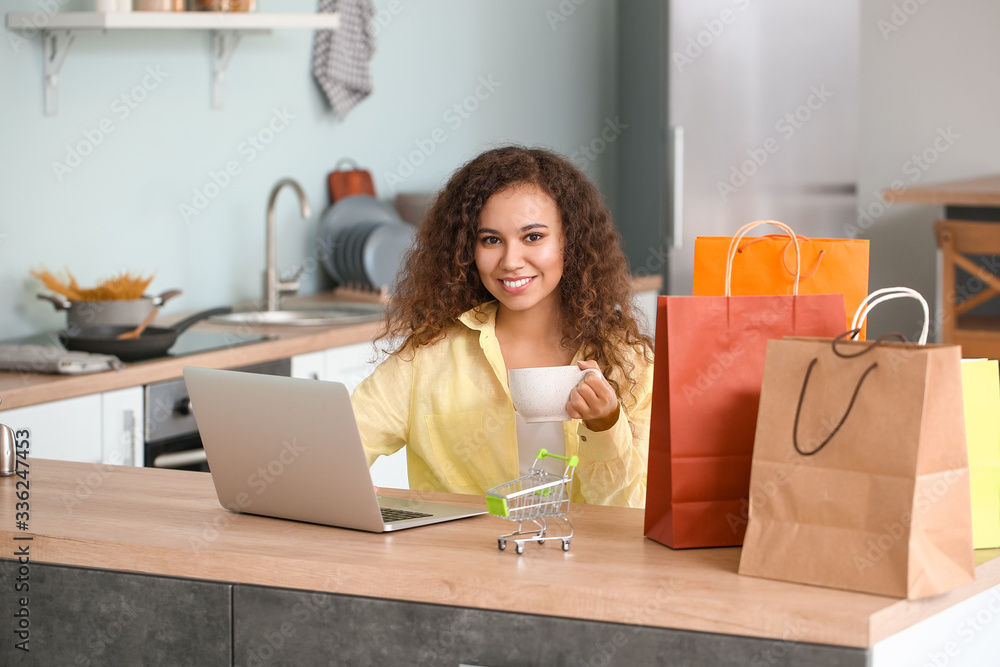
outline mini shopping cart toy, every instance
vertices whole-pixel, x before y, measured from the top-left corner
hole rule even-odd
[[[561,540],[563,551],[569,551],[573,530],[568,515],[573,477],[579,458],[575,456],[569,457],[549,453],[541,448],[528,474],[490,489],[486,493],[487,508],[491,514],[519,523],[517,530],[509,534],[498,536],[498,548],[503,551],[509,542],[515,542],[517,554],[523,553],[525,543],[534,540],[541,544],[548,540]],[[568,462],[564,472],[561,476],[541,469],[541,463],[547,456]],[[549,517],[557,517],[566,522],[568,535],[547,535]],[[534,522],[536,529],[523,530],[523,523]]]

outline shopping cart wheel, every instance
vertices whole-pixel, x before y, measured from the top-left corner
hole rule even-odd
[[[516,543],[516,553],[518,554],[522,554],[524,550],[524,546],[522,544],[518,543],[517,545]]]
[[[537,542],[538,544],[543,545],[545,542],[545,540],[543,539],[538,539]]]
[[[570,543],[568,540],[564,540],[562,544],[562,548],[564,551],[568,551],[570,547]]]
[[[502,551],[505,550],[506,546],[506,541],[502,539],[498,539],[498,549]]]

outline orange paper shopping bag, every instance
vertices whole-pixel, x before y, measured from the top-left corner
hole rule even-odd
[[[842,340],[846,334],[836,338],[793,338],[768,342],[755,439],[750,489],[750,515],[739,568],[741,574],[906,598],[918,598],[942,593],[974,580],[969,476],[963,410],[960,347],[887,341],[894,333],[872,342]]]
[[[845,299],[846,317],[854,312],[868,292],[869,264],[869,241],[864,239],[808,238],[799,236],[802,269],[799,286],[799,295],[843,293]],[[788,294],[795,274],[790,262],[791,246],[789,238],[781,234],[752,238],[744,238],[739,244],[733,263],[731,294],[738,296],[748,295]],[[694,256],[693,295],[698,296],[720,296],[725,291],[725,257],[732,237],[706,236],[696,238]]]
[[[699,297],[669,296],[659,297],[656,324],[656,357],[653,386],[644,535],[674,548],[741,545],[746,524],[750,468],[766,341],[789,335],[834,336],[842,330],[845,319],[843,295],[798,295],[794,283],[788,295]],[[751,223],[740,230],[739,236],[761,223]],[[773,223],[789,233],[794,242],[794,233],[781,223]]]

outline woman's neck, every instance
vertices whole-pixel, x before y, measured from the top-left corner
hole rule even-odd
[[[557,303],[552,307],[531,309],[523,311],[509,310],[500,303],[496,317],[495,326],[497,338],[507,368],[513,368],[567,365],[573,360],[574,352],[563,346],[562,317]]]

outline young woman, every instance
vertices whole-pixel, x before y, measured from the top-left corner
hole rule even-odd
[[[476,494],[520,476],[515,418],[507,383],[507,369],[575,364],[582,368],[599,368],[603,375],[588,373],[571,394],[566,409],[574,421],[562,423],[566,454],[579,456],[572,501],[638,507],[644,506],[652,368],[652,342],[638,327],[632,306],[630,277],[618,234],[596,188],[565,159],[549,151],[512,146],[487,151],[456,171],[428,213],[399,277],[382,332],[384,340],[402,342],[354,392],[352,399],[370,463],[407,445],[410,488]]]

